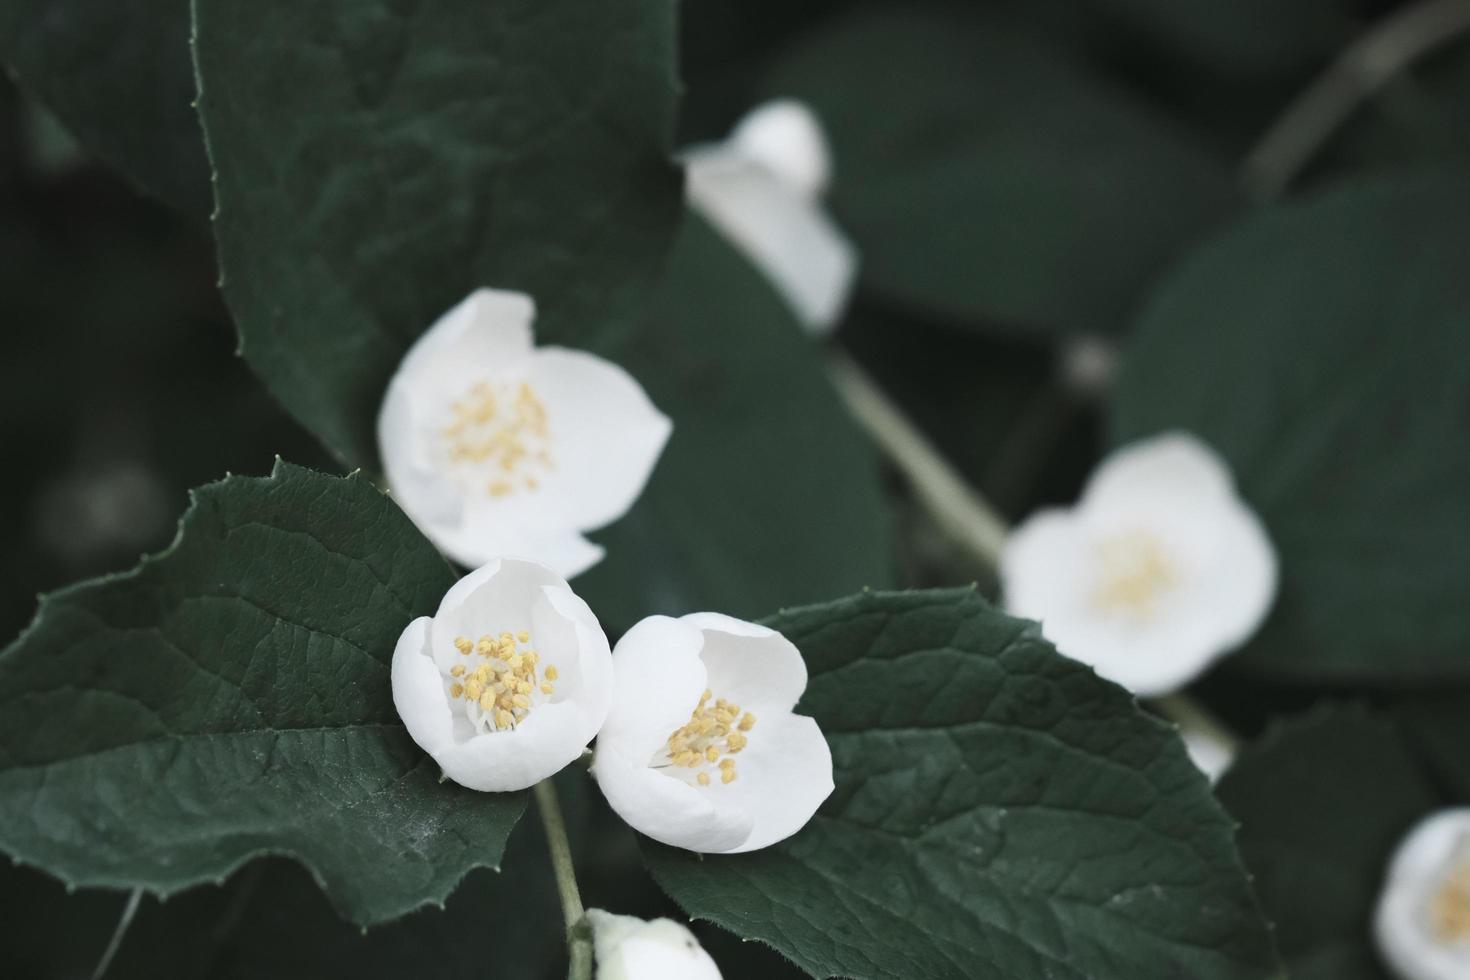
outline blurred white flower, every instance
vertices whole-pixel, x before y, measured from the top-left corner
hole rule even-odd
[[[705,853],[737,853],[765,847],[800,831],[833,789],[831,750],[814,719],[792,713],[807,683],[807,670],[798,649],[777,631],[718,614],[696,613],[678,619],[656,616],[642,620],[618,642],[613,655],[613,704],[597,742],[592,771],[613,809],[638,831],[665,844]]]
[[[1233,762],[1235,754],[1231,747],[1212,734],[1188,727],[1181,727],[1179,733],[1191,761],[1212,783],[1216,783]]]
[[[390,383],[377,425],[384,472],[395,499],[435,546],[460,564],[474,568],[501,554],[540,560],[568,578],[599,562],[604,551],[581,535],[626,514],[645,486],[673,426],[654,406],[636,380],[617,365],[584,351],[532,346],[533,301],[521,293],[480,289],[439,319],[410,349]]]
[[[721,980],[721,975],[715,963],[686,926],[665,918],[647,921],[631,916],[617,915],[598,909],[588,909],[585,916],[592,928],[598,980]]]
[[[1217,658],[1238,646],[1256,631],[1272,603],[1277,583],[1276,554],[1259,519],[1236,495],[1228,468],[1215,452],[1191,435],[1171,432],[1121,448],[1097,467],[1075,509],[1046,509],[1028,518],[1007,540],[1000,570],[1007,610],[1041,622],[1044,634],[1066,655],[1094,666],[1098,673],[1145,697],[1168,693],[1188,683]]]
[[[1385,961],[1400,980],[1464,980],[1470,976],[1470,807],[1440,809],[1416,825],[1404,838],[1391,862],[1374,919],[1377,943]]]
[[[471,789],[496,792],[521,790],[559,771],[581,754],[603,723],[611,699],[612,663],[607,639],[587,605],[548,567],[522,560],[496,559],[461,579],[446,593],[435,616],[415,619],[404,629],[394,653],[391,673],[394,704],[413,740],[436,760],[447,777]]]
[[[690,205],[714,225],[755,264],[783,296],[804,325],[815,334],[829,331],[842,313],[853,284],[857,260],[855,249],[824,211],[820,200],[830,179],[831,165],[826,142],[816,118],[804,104],[790,100],[779,100],[760,105],[739,122],[726,142],[692,146],[682,154],[686,169],[686,192]]]

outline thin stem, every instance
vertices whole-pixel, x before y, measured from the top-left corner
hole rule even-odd
[[[1287,107],[1242,164],[1242,179],[1248,191],[1261,200],[1269,200],[1281,194],[1331,136],[1373,94],[1417,60],[1470,29],[1470,0],[1421,0],[1380,21],[1350,46]]]
[[[143,893],[142,889],[134,889],[129,896],[113,933],[92,974],[92,980],[101,980],[107,971],[120,948],[126,934],[138,911]]]
[[[1008,533],[1005,521],[936,450],[905,415],[852,359],[835,352],[829,360],[830,375],[852,413],[884,453],[909,481],[919,501],[938,526],[986,569],[996,568]]]
[[[1009,528],[997,512],[936,450],[897,406],[853,360],[834,352],[829,361],[830,374],[856,420],[863,426],[884,454],[908,479],[917,499],[932,519],[978,563],[991,571],[997,568]],[[1205,708],[1187,695],[1176,694],[1154,700],[1156,709],[1182,727],[1215,744],[1227,758],[1235,756],[1239,740]]]
[[[553,781],[548,777],[535,785],[534,794],[545,832],[556,882],[561,899],[569,954],[568,980],[592,980],[593,952],[590,934],[585,923],[585,915],[575,875],[571,850]]]

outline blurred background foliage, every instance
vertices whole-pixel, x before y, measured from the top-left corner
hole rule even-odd
[[[993,0],[987,1],[687,0],[681,5],[684,96],[676,143],[721,137],[754,102],[776,94],[809,98],[829,125],[837,156],[832,208],[865,255],[858,292],[836,338],[895,398],[958,469],[1012,521],[1043,505],[1072,500],[1105,444],[1103,399],[1118,345],[1154,285],[1200,242],[1260,205],[1244,164],[1292,103],[1367,31],[1414,6],[1385,0]],[[190,488],[232,472],[268,473],[273,457],[334,470],[329,453],[284,413],[234,353],[234,332],[219,296],[192,132],[185,13],[159,49],[117,22],[112,46],[68,30],[68,15],[99,4],[0,1],[0,51],[21,83],[0,82],[0,314],[8,339],[0,386],[4,421],[0,633],[22,630],[40,591],[128,566],[169,541]],[[1267,870],[1323,820],[1370,798],[1378,809],[1330,844],[1362,858],[1362,883],[1409,820],[1431,805],[1470,801],[1470,773],[1461,756],[1470,696],[1452,689],[1430,695],[1332,683],[1304,689],[1222,669],[1196,691],[1247,737],[1272,730],[1220,789],[1227,806],[1246,821],[1246,861]],[[296,866],[270,862],[164,904],[146,900],[110,976],[268,977],[419,974],[432,948],[431,977],[487,976],[467,938],[506,921],[511,907],[536,907],[513,954],[498,946],[496,977],[554,976],[560,971],[557,913],[548,874],[516,871],[546,860],[530,820],[513,837],[504,877],[477,871],[442,911],[428,910],[365,937],[339,921]],[[1461,31],[1364,96],[1309,157],[1289,193],[1330,189],[1352,178],[1430,172],[1470,176],[1470,32]],[[0,976],[81,977],[90,974],[125,901],[118,893],[73,894],[29,869],[0,869]],[[1360,930],[1370,890],[1320,885],[1335,900],[1305,914],[1300,879],[1266,876],[1261,898],[1282,920],[1283,949],[1302,977],[1381,978]],[[645,915],[674,910],[637,867],[632,835],[572,776],[563,776],[591,903]],[[893,477],[888,486],[901,584],[922,587],[984,576],[937,533]],[[798,976],[772,952],[701,927],[727,978]],[[1356,738],[1365,746],[1362,766],[1328,763]],[[127,174],[162,174],[139,182],[181,206],[176,211],[140,191]],[[55,67],[79,66],[69,87],[54,84]],[[93,128],[98,104],[112,125]],[[1312,708],[1283,728],[1273,720]]]

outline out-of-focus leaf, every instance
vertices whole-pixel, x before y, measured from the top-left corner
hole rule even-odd
[[[85,146],[154,195],[203,223],[212,206],[208,167],[199,126],[192,107],[195,87],[189,52],[190,0],[155,0],[146,4],[113,0],[0,0],[0,57],[14,67],[22,82],[44,102]]]
[[[766,86],[770,94],[798,97],[812,104],[829,133],[835,156],[832,208],[862,249],[862,285],[893,303],[960,321],[979,331],[1001,326],[1032,332],[1118,329],[1143,286],[1186,244],[1231,212],[1236,202],[1230,170],[1199,147],[1176,123],[990,13],[907,4],[863,9],[797,44],[771,73]]]
[[[1281,557],[1281,589],[1268,622],[1231,664],[1272,678],[1299,681],[1439,683],[1470,678],[1470,605],[1463,600],[1470,577],[1470,453],[1465,452],[1470,384],[1470,180],[1404,178],[1352,186],[1248,217],[1195,254],[1156,288],[1129,346],[1111,417],[1112,438],[1119,443],[1176,427],[1196,433],[1225,455],[1248,502],[1259,511]]]

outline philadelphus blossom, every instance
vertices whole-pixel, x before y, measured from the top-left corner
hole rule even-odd
[[[665,918],[646,921],[636,917],[612,914],[599,909],[588,909],[585,915],[593,930],[594,953],[597,965],[596,980],[721,980],[721,975],[715,963],[686,926]]]
[[[839,317],[850,293],[856,269],[856,250],[822,209],[821,200],[830,178],[830,156],[819,124],[806,106],[790,99],[766,103],[747,114],[724,143],[696,145],[683,152],[688,202],[746,254],[779,291],[804,325],[814,332],[827,332]]]
[[[1402,980],[1463,980],[1470,975],[1470,808],[1452,808],[1436,812],[1412,828],[1392,859],[1376,913],[1375,930],[1379,948],[1390,969]]]
[[[586,352],[532,345],[533,300],[520,293],[480,289],[442,317],[410,349],[390,383],[377,424],[385,476],[399,505],[439,549],[466,567],[478,567],[498,555],[517,555],[543,562],[564,576],[575,576],[600,560],[604,551],[581,535],[622,517],[639,496],[670,433],[671,421],[654,407],[637,381],[616,365]]]
[[[391,674],[394,703],[411,737],[436,760],[447,777],[471,789],[486,791],[521,790],[559,771],[580,755],[602,725],[611,700],[612,666],[608,641],[587,605],[550,568],[524,560],[496,559],[461,579],[445,595],[435,616],[415,619],[402,633],[394,653]]]
[[[1186,684],[1215,659],[1239,645],[1258,628],[1274,597],[1277,579],[1276,555],[1258,517],[1237,497],[1229,471],[1217,454],[1191,435],[1170,432],[1117,450],[1093,474],[1077,508],[1040,511],[1017,528],[1007,541],[1000,568],[1006,606],[1012,613],[1041,621],[1043,632],[1064,654],[1092,665],[1098,673],[1144,696],[1163,694]]]
[[[612,808],[636,830],[666,844],[706,853],[738,853],[768,846],[799,831],[833,789],[831,752],[815,720],[792,712],[808,681],[802,655],[782,634],[764,627],[714,613],[696,613],[677,619],[660,616],[645,618],[621,639],[614,650],[613,704],[597,742],[592,771]]]

